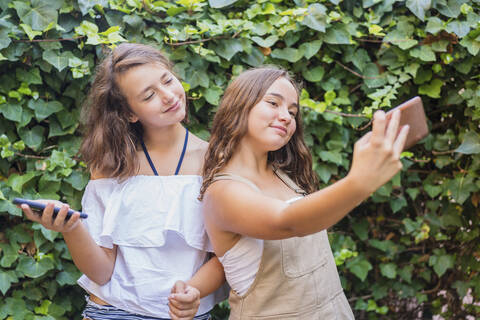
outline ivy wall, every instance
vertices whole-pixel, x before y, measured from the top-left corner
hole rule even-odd
[[[61,236],[23,218],[21,212],[9,201],[14,197],[60,199],[78,208],[88,176],[78,151],[80,141],[79,114],[95,67],[106,48],[123,41],[148,43],[164,50],[176,64],[175,70],[182,79],[189,98],[191,131],[208,140],[209,125],[223,91],[231,79],[245,69],[263,64],[277,64],[289,69],[304,83],[301,98],[306,126],[306,140],[313,153],[315,170],[325,186],[344,176],[350,165],[353,143],[368,130],[372,113],[378,109],[386,110],[418,94],[423,99],[432,134],[403,155],[404,170],[331,230],[330,239],[345,290],[358,319],[403,319],[428,318],[438,314],[446,319],[480,317],[480,154],[480,1],[450,0],[322,0],[318,1],[286,0],[263,1],[189,0],[168,1],[112,0],[0,0],[0,319],[78,319],[84,303],[83,291],[74,283],[79,276]],[[215,312],[215,318],[223,319],[228,312],[225,302]]]

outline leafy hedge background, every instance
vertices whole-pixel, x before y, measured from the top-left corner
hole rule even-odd
[[[429,318],[438,314],[447,319],[480,317],[480,178],[480,67],[480,1],[448,0],[353,0],[289,1],[181,0],[175,1],[125,0],[16,0],[0,0],[0,259],[0,319],[78,319],[84,303],[83,291],[74,283],[79,276],[61,236],[23,218],[21,213],[9,200],[16,196],[60,199],[79,209],[82,192],[89,178],[79,154],[79,112],[95,67],[106,47],[125,41],[148,43],[165,51],[176,64],[175,70],[183,80],[189,99],[191,116],[190,129],[205,139],[209,138],[208,127],[224,89],[233,76],[250,67],[270,63],[284,66],[304,81],[301,104],[305,108],[306,138],[314,156],[315,167],[323,186],[343,177],[349,168],[353,142],[367,131],[372,112],[380,108],[386,110],[418,94],[423,98],[431,133],[424,141],[403,155],[404,170],[331,230],[330,238],[345,290],[358,319],[404,319]],[[228,306],[223,302],[214,313],[218,320],[226,317]]]

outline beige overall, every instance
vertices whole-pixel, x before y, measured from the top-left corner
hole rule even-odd
[[[281,240],[264,240],[264,247],[258,273],[252,285],[244,295],[240,296],[231,290],[229,300],[231,310],[229,320],[260,319],[284,320],[289,319],[314,320],[355,319],[351,309],[343,291],[328,239],[326,230],[304,237],[297,237]],[[275,172],[283,182],[297,193],[306,194],[285,174],[279,170]],[[216,175],[215,180],[239,180],[245,182],[260,191],[254,183],[242,177],[227,174]]]

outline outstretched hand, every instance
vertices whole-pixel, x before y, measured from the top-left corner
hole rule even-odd
[[[65,204],[59,201],[49,200],[34,200],[40,203],[47,204],[41,215],[37,214],[26,204],[21,204],[20,207],[28,219],[39,223],[43,225],[47,229],[63,233],[68,232],[72,230],[78,225],[80,218],[80,213],[76,212],[67,220],[67,213],[70,208],[68,204]],[[54,206],[61,208],[55,218],[53,218]]]
[[[172,319],[173,320],[188,320],[193,319],[197,312],[200,304],[200,294],[199,290],[193,287],[182,281],[177,281],[172,288],[171,293],[169,297],[169,313]]]
[[[400,111],[398,110],[393,113],[391,120],[387,122],[385,112],[381,111],[377,111],[374,115],[373,126],[372,131],[368,133],[355,143],[352,165],[349,175],[353,177],[371,192],[373,192],[391,179],[403,167],[400,158],[408,133],[409,127],[404,125],[399,131],[400,115]]]

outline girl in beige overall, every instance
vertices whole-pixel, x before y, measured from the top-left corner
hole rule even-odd
[[[310,153],[304,142],[300,113],[298,89],[285,71],[273,68],[260,68],[244,72],[228,86],[214,121],[203,174],[204,179],[201,191],[206,228],[216,254],[223,265],[226,277],[232,289],[230,295],[231,319],[354,319],[353,315],[340,283],[326,231],[378,188],[388,181],[402,168],[400,156],[408,131],[408,126],[399,130],[399,112],[387,123],[384,112],[375,112],[372,131],[360,139],[355,145],[351,169],[347,176],[326,188],[318,191]]]

